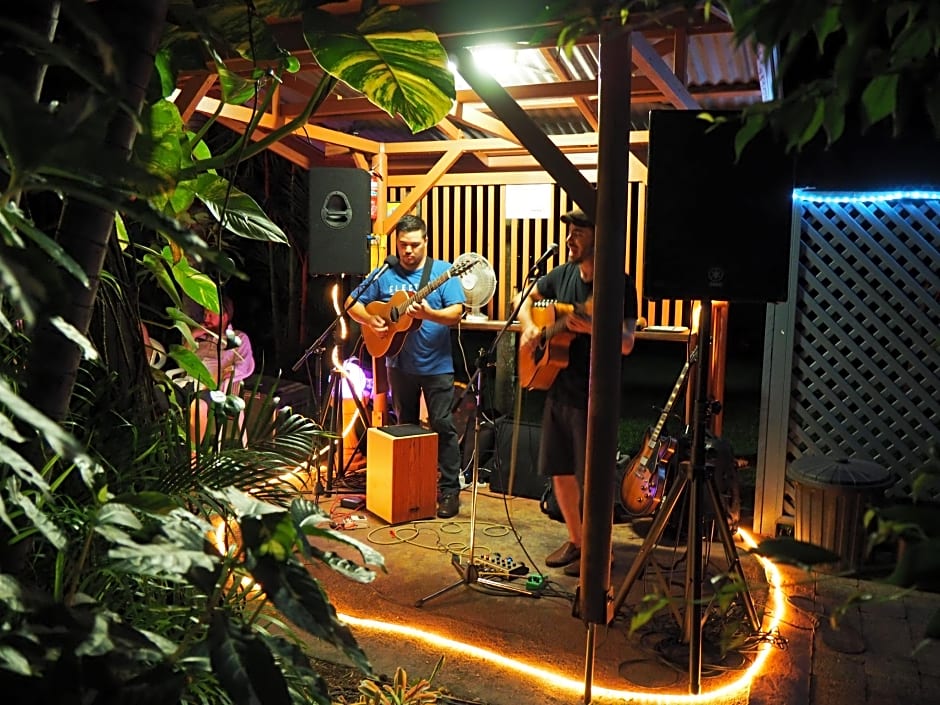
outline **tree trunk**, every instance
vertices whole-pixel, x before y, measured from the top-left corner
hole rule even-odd
[[[139,114],[154,65],[154,56],[164,28],[168,0],[108,0],[88,5],[89,9],[98,12],[104,25],[113,31],[119,64],[124,71],[120,99]],[[65,278],[68,293],[50,315],[58,315],[84,334],[88,332],[114,218],[113,212],[71,201],[66,208],[60,233],[60,243],[82,268],[90,280],[86,289],[71,278]],[[80,350],[52,327],[47,319],[36,329],[30,354],[25,398],[52,419],[62,421],[66,416],[80,361]],[[116,150],[129,156],[138,130],[134,119],[123,111],[117,111],[109,124],[101,148],[105,150]]]

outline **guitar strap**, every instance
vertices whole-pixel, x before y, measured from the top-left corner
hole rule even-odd
[[[421,280],[419,286],[419,290],[424,288],[429,282],[433,263],[434,261],[431,257],[427,257],[425,263]]]

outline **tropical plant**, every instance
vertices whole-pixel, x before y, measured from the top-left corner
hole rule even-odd
[[[439,671],[443,663],[443,656],[436,664],[430,676],[426,679],[420,679],[416,682],[409,683],[406,671],[402,667],[398,667],[391,682],[383,682],[372,679],[363,680],[359,687],[359,697],[347,705],[425,705],[439,702],[442,695],[440,691],[432,689],[431,682]],[[345,704],[345,699],[340,702]]]
[[[150,0],[45,0],[8,9],[0,20],[5,64],[0,74],[0,288],[0,634],[0,679],[7,697],[18,702],[328,702],[324,686],[291,633],[302,631],[335,642],[367,673],[368,663],[304,564],[313,560],[358,581],[370,580],[372,571],[319,546],[321,540],[351,541],[323,527],[325,516],[289,485],[290,474],[312,462],[324,436],[312,421],[286,411],[275,412],[271,395],[242,409],[231,395],[219,398],[215,431],[196,444],[187,435],[188,398],[163,380],[168,403],[161,406],[142,349],[138,291],[144,272],[167,297],[163,317],[149,321],[188,339],[193,321],[182,311],[183,296],[217,310],[219,286],[228,277],[242,276],[226,249],[231,236],[283,243],[284,235],[236,185],[238,161],[294,129],[291,123],[256,144],[246,135],[230,150],[211,155],[200,132],[190,132],[166,97],[175,86],[175,70],[191,61],[215,67],[226,102],[251,102],[260,115],[271,83],[299,62],[279,49],[264,19],[286,13],[305,14],[320,51],[357,38],[372,47],[366,95],[418,122],[439,119],[440,95],[422,103],[414,80],[406,90],[386,85],[407,58],[406,73],[424,70],[413,45],[400,48],[411,32],[432,50],[436,40],[392,7],[377,11],[374,4],[340,36],[322,32],[317,1]],[[218,382],[180,346],[169,351],[189,374],[215,391]],[[214,516],[227,521],[238,541],[233,551],[220,550],[212,540]],[[235,55],[257,63],[255,75],[245,82],[224,66]],[[326,96],[337,78],[329,77],[311,97],[306,115]],[[382,565],[378,553],[352,542],[366,564]],[[437,46],[427,61],[439,73],[444,52]],[[348,64],[336,70],[354,81],[355,67]],[[444,79],[433,90],[454,92]]]
[[[361,583],[373,579],[372,571],[308,542],[308,538],[338,540],[357,549],[367,564],[382,566],[382,557],[369,547],[328,528],[329,517],[314,504],[297,498],[286,508],[270,505],[230,488],[208,493],[224,520],[237,527],[238,545],[226,550],[211,539],[217,532],[208,521],[185,509],[170,495],[150,491],[113,496],[103,489],[96,507],[85,511],[75,526],[85,532],[82,551],[76,561],[60,552],[54,580],[65,592],[53,595],[27,589],[9,575],[0,575],[4,622],[8,625],[0,635],[0,682],[14,702],[137,702],[174,703],[192,701],[192,682],[218,691],[234,702],[291,703],[291,688],[305,690],[292,700],[328,703],[326,684],[310,670],[307,656],[279,627],[281,615],[306,632],[337,645],[368,674],[369,663],[302,562],[317,560]],[[154,598],[161,592],[166,596],[159,611],[145,604],[133,605],[135,594]],[[118,596],[133,602],[122,610],[132,621],[110,607]],[[102,551],[96,566],[84,565]]]

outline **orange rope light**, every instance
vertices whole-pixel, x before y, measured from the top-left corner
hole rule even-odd
[[[567,692],[583,694],[584,682],[517,658],[510,658],[491,650],[419,628],[346,614],[339,614],[340,619],[353,627],[408,638],[421,643],[502,667]],[[711,691],[694,695],[687,694],[638,691],[592,685],[592,695],[606,699],[656,705],[702,704],[727,705],[748,703],[751,683],[764,671],[772,648],[772,644],[764,642],[759,646],[756,658],[740,677]],[[765,557],[757,556],[764,568],[770,588],[770,614],[765,617],[766,631],[773,634],[785,616],[786,601],[782,591],[782,578],[777,567]],[[739,536],[751,549],[757,545],[753,537],[739,528]]]

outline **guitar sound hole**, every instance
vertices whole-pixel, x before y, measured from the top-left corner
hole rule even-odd
[[[397,307],[393,307],[389,312],[389,316],[392,323],[397,323],[399,319],[400,315],[399,311],[398,311]]]

